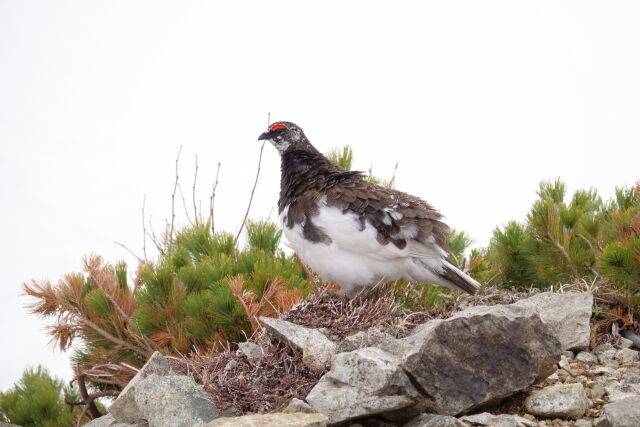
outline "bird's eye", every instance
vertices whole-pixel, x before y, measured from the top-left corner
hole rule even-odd
[[[286,129],[286,127],[285,125],[280,123],[275,123],[277,124],[273,124],[269,129],[270,132],[273,132],[282,129]]]

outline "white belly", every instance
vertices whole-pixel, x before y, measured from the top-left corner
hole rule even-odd
[[[280,217],[285,234],[291,246],[306,264],[325,281],[336,283],[342,288],[341,293],[351,295],[360,288],[403,278],[411,279],[409,271],[415,269],[407,250],[401,250],[391,243],[382,246],[376,239],[377,231],[367,222],[363,231],[356,215],[352,213],[343,214],[341,209],[327,206],[321,203],[319,215],[312,217],[313,224],[321,229],[331,240],[331,244],[320,242],[315,243],[304,238],[301,224],[297,224],[292,228],[287,228],[285,219],[288,207],[284,209]]]

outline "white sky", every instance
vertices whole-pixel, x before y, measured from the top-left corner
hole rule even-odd
[[[355,149],[357,170],[373,164],[375,173],[387,178],[398,161],[397,188],[425,198],[444,213],[450,225],[467,231],[485,246],[494,227],[511,219],[524,219],[540,180],[561,176],[572,189],[593,186],[609,197],[616,185],[631,184],[638,178],[640,113],[640,3],[633,1],[600,2],[586,1],[314,1],[161,2],[157,1],[4,1],[0,3],[0,337],[7,348],[0,352],[0,391],[10,387],[26,365],[40,363],[69,380],[68,355],[50,350],[41,320],[27,314],[19,284],[32,278],[58,279],[62,274],[80,270],[82,256],[93,251],[112,261],[124,259],[135,265],[132,257],[112,242],[117,239],[141,253],[142,244],[140,210],[146,193],[146,210],[157,230],[169,214],[174,162],[179,146],[183,146],[181,170],[185,195],[190,195],[195,154],[199,155],[200,196],[205,204],[218,162],[222,162],[216,214],[218,227],[236,231],[246,207],[255,172],[259,147],[256,138],[265,128],[268,111],[274,120],[296,121],[320,151],[350,143]],[[267,147],[252,212],[253,217],[275,214],[279,177],[279,158],[273,147]]]

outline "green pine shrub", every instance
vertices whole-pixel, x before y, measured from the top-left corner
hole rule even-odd
[[[63,381],[52,376],[47,369],[41,366],[34,368],[27,368],[13,387],[5,392],[0,392],[0,421],[7,422],[26,427],[67,427],[75,425],[75,418],[79,415],[81,408],[65,405],[65,398],[78,400],[77,391],[72,388],[65,386]]]
[[[565,184],[557,179],[541,182],[537,198],[523,223],[512,221],[494,230],[489,246],[486,250],[487,279],[506,288],[550,287],[559,284],[595,280],[620,293],[621,300],[633,311],[638,311],[640,287],[640,186],[617,188],[614,197],[605,203],[594,189],[578,190],[567,201]]]

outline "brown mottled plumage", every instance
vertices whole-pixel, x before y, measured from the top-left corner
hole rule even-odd
[[[396,258],[406,258],[412,261],[408,268],[412,271],[400,276],[415,281],[423,277],[416,278],[415,265],[426,268],[423,263],[434,264],[429,260],[443,258],[449,250],[446,241],[449,227],[441,221],[442,215],[425,201],[403,192],[373,184],[365,180],[361,172],[343,170],[328,159],[312,146],[300,128],[291,122],[276,122],[259,139],[269,139],[281,154],[281,188],[278,206],[287,237],[291,239],[293,230],[300,230],[301,238],[293,238],[300,247],[294,248],[310,266],[318,265],[320,270],[332,269],[313,259],[305,259],[305,249],[331,247],[333,251],[320,252],[324,256],[357,255],[353,262],[386,259],[397,264]],[[322,226],[317,225],[322,209],[333,212],[329,208],[335,208],[354,220],[352,229],[346,229],[357,241],[371,229],[379,246],[393,245],[396,249],[379,253],[365,241],[362,252],[335,241],[345,229],[335,218]],[[445,261],[425,275],[428,279],[433,274],[447,283],[438,284],[473,292],[477,283]],[[378,272],[362,282],[387,279],[394,280],[398,274],[382,275]],[[350,283],[349,287],[371,286],[371,283]],[[340,277],[339,272],[328,271],[327,276]],[[332,235],[331,229],[333,222],[336,228]]]

